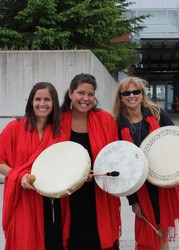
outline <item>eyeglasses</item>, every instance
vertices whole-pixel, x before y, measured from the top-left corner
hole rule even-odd
[[[143,91],[139,90],[135,90],[131,91],[127,91],[121,92],[121,95],[124,96],[130,96],[131,94],[136,95],[142,94],[140,93]]]

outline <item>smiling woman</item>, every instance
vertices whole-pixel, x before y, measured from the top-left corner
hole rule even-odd
[[[135,214],[136,221],[135,224],[135,238],[138,250],[169,250],[168,240],[175,239],[175,221],[177,222],[179,218],[179,200],[177,188],[160,188],[146,180],[143,186],[136,192],[128,196],[127,196],[129,203],[132,207],[132,210]],[[137,77],[126,77],[120,81],[116,92],[116,96],[114,101],[113,112],[115,118],[118,126],[119,139],[131,142],[139,146],[148,134],[162,126],[174,125],[172,121],[166,112],[159,107],[159,105],[154,103],[147,95],[146,86],[145,87],[146,81]],[[148,225],[147,221],[150,221],[159,231],[162,237],[158,238],[155,231]]]
[[[37,90],[34,96],[33,101],[32,103],[34,112],[36,119],[36,125],[39,133],[39,137],[41,141],[41,139],[43,134],[44,124],[45,124],[48,117],[51,113],[53,108],[53,101],[48,89],[49,88],[43,88],[45,89],[41,89]]]
[[[57,91],[51,83],[45,82],[41,82],[34,85],[30,93],[25,110],[25,114],[23,118],[10,122],[4,129],[0,135],[0,173],[6,176],[5,181],[3,212],[3,229],[5,233],[6,241],[5,249],[10,250],[13,245],[13,250],[18,250],[22,249],[31,250],[37,250],[41,249],[52,250],[62,250],[62,236],[61,225],[60,200],[56,199],[52,200],[42,196],[38,193],[33,185],[33,182],[29,182],[27,177],[31,171],[33,163],[40,153],[52,144],[65,140],[65,136],[60,129],[60,109]]]
[[[66,92],[62,106],[62,111],[61,128],[67,133],[68,140],[76,142],[80,144],[86,148],[90,156],[92,162],[88,180],[81,188],[69,197],[61,198],[62,207],[63,231],[64,231],[63,246],[65,250],[93,250],[91,249],[99,250],[106,249],[115,250],[119,249],[118,239],[120,235],[120,228],[121,224],[120,217],[120,202],[119,198],[113,196],[100,189],[94,181],[93,166],[94,161],[97,155],[102,148],[109,143],[118,139],[116,123],[112,115],[105,111],[97,108],[97,101],[95,97],[95,91],[97,87],[96,79],[93,75],[81,73],[83,74],[76,75],[72,80],[69,88]]]
[[[74,89],[73,93],[70,89],[69,92],[69,97],[71,100],[72,105],[74,109],[75,104],[76,106],[76,110],[80,109],[79,110],[79,112],[84,110],[84,112],[91,110],[94,103],[94,99],[95,93],[94,89],[92,85],[88,83],[84,83],[80,85],[79,86],[75,91]]]
[[[46,119],[48,116],[52,111],[53,106],[53,102],[50,94],[48,88],[43,88],[45,89],[41,89],[37,90],[34,96],[33,101],[33,105],[34,111],[36,118],[40,118],[41,117]]]

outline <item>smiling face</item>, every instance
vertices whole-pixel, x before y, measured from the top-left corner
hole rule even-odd
[[[48,88],[44,88],[42,89],[38,89],[35,94],[33,100],[32,104],[33,106],[34,113],[37,119],[47,119],[51,112],[52,112],[53,108],[53,102],[50,94]]]
[[[94,104],[95,98],[95,91],[93,85],[89,83],[82,83],[78,85],[78,86],[73,92],[69,91],[69,98],[71,99],[72,105],[72,109],[79,112],[84,113],[86,113],[92,109]]]
[[[141,107],[141,104],[143,99],[143,95],[142,90],[139,94],[139,91],[137,93],[137,91],[133,93],[132,92],[136,90],[138,90],[140,90],[134,85],[136,84],[130,83],[128,87],[124,92],[128,91],[131,92],[130,95],[128,92],[128,95],[124,96],[125,95],[121,95],[121,100],[124,106],[128,109],[136,109]]]

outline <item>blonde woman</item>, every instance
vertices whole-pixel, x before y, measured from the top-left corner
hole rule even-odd
[[[136,249],[141,250],[169,250],[168,239],[175,239],[175,220],[179,218],[179,199],[176,188],[159,188],[146,181],[142,187],[135,193],[127,197],[130,205],[132,206],[132,210],[135,214],[135,229]],[[127,77],[119,82],[113,107],[113,113],[118,126],[119,139],[127,140],[134,143],[138,146],[150,132],[162,126],[173,125],[172,121],[164,110],[163,110],[148,97],[146,91],[146,81],[137,77]],[[145,215],[152,224],[162,232],[162,239],[159,239],[153,229],[142,219],[142,215]]]

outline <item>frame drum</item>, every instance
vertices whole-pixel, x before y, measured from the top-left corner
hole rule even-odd
[[[32,166],[31,174],[35,176],[34,186],[38,192],[42,195],[49,197],[60,198],[58,197],[69,195],[79,189],[84,183],[87,179],[91,166],[91,160],[87,150],[81,145],[77,143],[70,141],[65,141],[54,144],[46,149],[37,157]]]
[[[144,154],[141,149],[134,144],[130,142],[122,140],[118,140],[107,145],[100,151],[95,160],[94,165],[94,177],[97,184],[101,189],[117,197],[122,196],[126,196],[131,194],[137,191],[144,183],[147,177],[148,171],[148,162]],[[116,170],[119,174],[118,176],[98,175],[101,173],[111,173]]]
[[[149,163],[149,172],[147,177],[148,181],[157,186],[162,187],[173,187],[179,185],[179,126],[165,126],[157,129],[151,132],[143,141],[140,146],[147,158]]]

